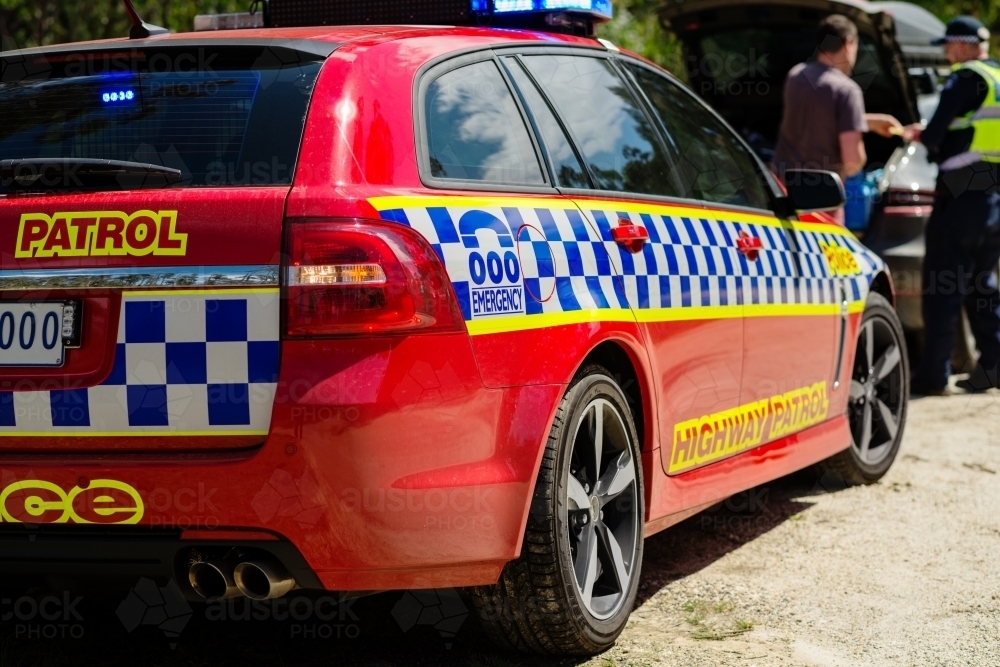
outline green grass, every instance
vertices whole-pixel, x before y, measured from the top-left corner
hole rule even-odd
[[[713,603],[701,600],[692,600],[682,605],[681,609],[689,615],[684,619],[689,625],[694,626],[690,636],[695,639],[711,641],[717,641],[744,634],[754,628],[754,622],[740,618],[732,618],[732,614],[736,609],[736,605],[729,601],[725,601]]]

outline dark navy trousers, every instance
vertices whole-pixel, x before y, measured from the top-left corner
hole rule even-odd
[[[922,312],[925,325],[925,348],[917,376],[924,387],[943,388],[947,384],[951,369],[950,361],[962,306],[964,305],[980,354],[980,366],[995,382],[997,366],[1000,361],[1000,293],[995,272],[1000,258],[1000,197],[995,188],[990,191],[966,191],[956,196],[939,191],[926,231],[926,249],[922,273],[923,283]]]

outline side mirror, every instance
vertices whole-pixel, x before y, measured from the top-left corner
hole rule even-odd
[[[800,213],[825,212],[834,211],[844,206],[846,201],[846,196],[843,183],[838,174],[828,171],[800,169],[786,170],[784,177],[784,184],[788,194],[788,198],[793,208]]]

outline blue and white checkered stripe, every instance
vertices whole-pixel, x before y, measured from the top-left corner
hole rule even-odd
[[[411,226],[426,238],[445,263],[467,320],[473,319],[469,296],[472,282],[469,267],[469,248],[492,248],[518,253],[525,292],[536,298],[525,298],[525,314],[534,314],[610,308],[628,308],[628,302],[602,239],[578,209],[558,208],[492,207],[472,210],[459,207],[415,207],[381,212],[383,218]],[[501,222],[502,229],[491,229],[480,221],[473,241],[468,234],[461,233],[469,212],[483,214]]]
[[[166,435],[267,434],[277,381],[279,354],[279,294],[276,289],[202,292],[195,291],[124,294],[113,369],[103,384],[90,388],[0,393],[0,435],[50,434],[115,435],[158,433]]]
[[[526,295],[525,314],[565,312],[578,310],[618,308],[654,309],[748,305],[781,305],[834,304],[840,302],[840,284],[851,302],[865,299],[871,279],[883,266],[881,260],[850,236],[788,226],[733,221],[712,217],[626,212],[604,209],[543,208],[490,206],[477,209],[458,206],[415,206],[381,211],[382,218],[409,225],[425,236],[444,261],[468,321],[473,319],[469,303],[469,233],[461,233],[470,213],[480,213],[495,220],[492,226],[470,222],[464,232],[475,229],[476,242],[486,244],[500,237],[499,250],[508,247],[518,252]],[[651,238],[640,253],[632,254],[612,242],[611,227],[623,218],[646,228]],[[848,247],[859,261],[861,274],[834,279],[819,243]],[[742,230],[763,240],[758,260],[752,262],[736,251],[736,240]],[[504,244],[506,237],[516,242]]]
[[[798,228],[717,219],[593,210],[588,212],[604,239],[611,241],[611,224],[623,218],[646,228],[651,237],[640,253],[632,254],[620,247],[617,256],[630,304],[639,309],[700,306],[822,304],[833,304],[840,301],[836,280],[842,280],[850,302],[865,299],[871,278],[883,267],[881,260],[851,237],[838,233],[826,233]],[[821,247],[820,242],[849,248],[858,260],[862,270],[859,275],[834,279]],[[762,248],[756,261],[751,261],[735,250],[740,231],[761,238]]]

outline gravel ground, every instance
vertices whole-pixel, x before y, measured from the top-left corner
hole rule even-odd
[[[611,659],[615,664],[873,666],[1000,665],[1000,536],[1000,394],[914,399],[899,457],[890,472],[875,486],[838,489],[829,479],[816,483],[792,476],[756,492],[763,498],[759,511],[710,511],[652,539],[642,588],[648,594],[616,647],[590,664]],[[694,554],[703,555],[704,568],[685,566]]]
[[[76,619],[11,618],[0,623],[0,667],[39,665],[466,665],[485,667],[524,665],[643,665],[710,666],[737,665],[874,666],[999,665],[1000,661],[1000,490],[1000,394],[914,399],[901,452],[893,469],[878,485],[843,489],[834,480],[795,475],[738,496],[648,540],[639,603],[617,647],[589,661],[527,659],[493,652],[453,591],[417,597],[399,593],[378,595],[301,619],[239,620],[207,616],[204,607],[147,612],[121,611],[126,591],[83,594]]]

